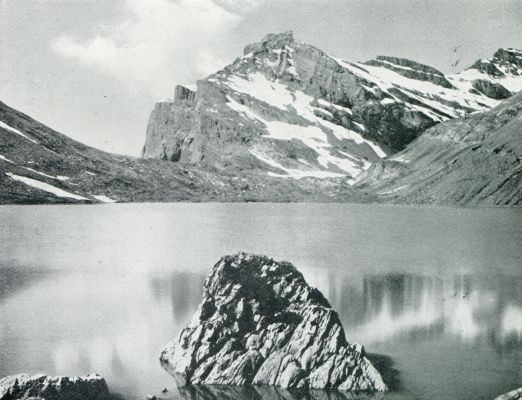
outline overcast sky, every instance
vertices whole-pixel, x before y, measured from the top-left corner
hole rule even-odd
[[[221,68],[242,54],[243,47],[248,43],[260,40],[266,33],[293,30],[296,38],[350,61],[365,61],[381,54],[410,58],[433,66],[445,72],[463,69],[479,58],[488,57],[499,47],[522,48],[522,1],[518,0],[359,0],[24,0],[0,0],[0,100],[26,113],[77,140],[111,152],[138,155],[144,142],[148,116],[156,101],[171,98],[175,83],[190,84]],[[451,65],[460,59],[456,68]]]

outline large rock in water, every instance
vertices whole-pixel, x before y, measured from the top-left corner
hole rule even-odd
[[[160,360],[164,368],[174,376],[181,374],[188,384],[231,385],[269,385],[291,388],[336,389],[351,391],[383,391],[387,389],[382,377],[366,357],[363,346],[348,343],[338,314],[318,290],[309,286],[300,272],[291,263],[275,261],[266,257],[242,254],[223,257],[213,268],[204,285],[203,299],[191,323],[180,332],[179,339],[168,344],[161,354]]]
[[[104,379],[98,375],[94,374],[82,377],[66,377],[62,376],[52,377],[40,374],[36,375],[19,374],[0,378],[0,400],[30,399],[53,400],[96,400],[107,399],[109,395],[108,387]]]

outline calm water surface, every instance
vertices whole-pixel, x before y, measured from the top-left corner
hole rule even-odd
[[[0,206],[0,376],[22,372],[72,375],[97,372],[106,377],[111,388],[136,399],[167,387],[175,398],[190,398],[190,393],[176,389],[174,380],[159,367],[158,356],[161,349],[186,324],[200,301],[203,278],[220,256],[244,250],[294,262],[311,284],[318,287],[340,313],[349,340],[363,343],[368,351],[392,356],[401,378],[400,391],[386,395],[385,400],[406,399],[488,399],[522,384],[522,210],[500,209],[428,208],[333,204],[144,204],[136,205],[66,206]]]

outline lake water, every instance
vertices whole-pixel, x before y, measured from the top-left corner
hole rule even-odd
[[[176,389],[174,380],[159,367],[158,356],[161,349],[186,324],[200,301],[203,278],[221,255],[243,251],[259,253],[294,262],[311,284],[318,287],[340,313],[349,340],[364,344],[368,352],[390,355],[400,373],[401,388],[384,399],[468,400],[493,399],[496,395],[522,385],[522,210],[503,209],[441,208],[335,204],[118,204],[81,206],[0,206],[0,376],[22,372],[71,375],[97,372],[106,378],[111,388],[133,399],[168,388],[174,398],[196,398],[196,394]]]

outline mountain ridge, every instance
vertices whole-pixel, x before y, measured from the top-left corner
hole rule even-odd
[[[384,56],[362,63],[352,63],[329,55],[315,47],[295,40],[291,31],[280,34],[269,34],[259,42],[246,45],[243,56],[221,70],[198,82],[196,91],[182,86],[176,86],[174,100],[157,104],[150,117],[143,154],[144,158],[161,158],[184,163],[197,163],[205,158],[231,169],[253,168],[281,178],[300,179],[305,176],[328,178],[344,176],[354,185],[371,164],[386,156],[401,150],[428,128],[438,123],[496,106],[502,98],[511,96],[512,92],[502,84],[517,89],[522,83],[522,66],[511,61],[518,61],[517,50],[498,50],[494,56],[500,72],[493,78],[473,66],[460,73],[446,76],[436,69],[407,59]]]
[[[157,103],[149,121],[142,159],[106,153],[75,141],[0,102],[0,203],[68,203],[166,201],[283,201],[359,202],[520,205],[519,161],[519,106],[522,100],[516,89],[522,86],[522,52],[511,48],[499,49],[491,59],[482,59],[458,74],[446,75],[432,67],[403,58],[380,56],[365,63],[353,63],[332,57],[317,48],[297,41],[288,33],[267,35],[262,41],[245,46],[245,55],[197,84],[196,89],[177,85],[173,101]],[[454,140],[439,140],[447,136]]]

